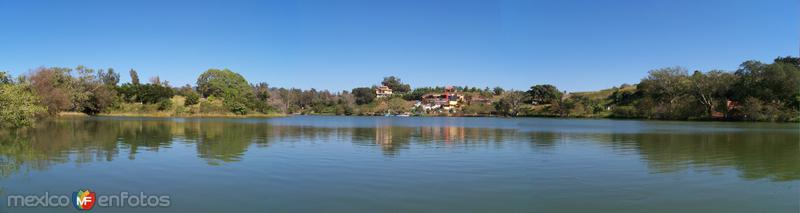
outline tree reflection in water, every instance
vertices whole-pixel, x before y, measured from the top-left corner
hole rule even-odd
[[[180,144],[189,144],[196,148],[197,156],[212,166],[241,161],[250,147],[267,147],[272,143],[310,143],[336,141],[348,141],[358,146],[377,147],[386,157],[396,157],[412,147],[442,147],[452,149],[466,149],[480,147],[502,148],[505,143],[529,143],[532,150],[552,150],[569,141],[588,141],[622,154],[637,154],[648,166],[651,172],[660,173],[692,169],[712,171],[729,168],[737,169],[745,179],[767,179],[775,181],[800,180],[800,138],[796,132],[755,131],[689,132],[669,133],[662,132],[560,131],[550,128],[543,131],[505,128],[466,127],[462,125],[432,125],[400,126],[376,118],[374,127],[354,126],[315,126],[311,123],[304,125],[276,125],[269,122],[241,122],[236,120],[212,119],[90,119],[63,119],[43,122],[36,128],[18,131],[0,130],[0,177],[7,177],[20,171],[45,170],[49,165],[73,162],[78,164],[96,161],[112,161],[122,155],[134,161],[140,152],[155,152]]]

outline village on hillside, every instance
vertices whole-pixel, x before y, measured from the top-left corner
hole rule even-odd
[[[178,117],[244,116],[329,115],[394,116],[463,116],[631,118],[677,120],[798,121],[797,112],[800,105],[798,90],[800,59],[793,57],[778,57],[771,64],[747,60],[735,71],[695,71],[690,74],[689,70],[679,67],[669,67],[652,70],[637,84],[624,84],[601,90],[586,92],[566,92],[550,84],[536,84],[525,90],[462,86],[412,87],[395,76],[384,77],[378,84],[334,92],[326,90],[272,87],[265,82],[249,82],[240,74],[227,69],[209,69],[198,76],[196,85],[173,86],[158,76],[151,76],[149,81],[140,81],[137,71],[131,68],[129,81],[121,83],[120,74],[112,68],[96,69],[80,66],[75,68],[61,67],[42,67],[15,78],[5,72],[0,72],[0,85],[8,98],[17,96],[18,102],[10,102],[5,105],[26,109],[24,119],[19,119],[18,112],[8,118],[15,121],[12,126],[29,126],[39,116],[72,113],[95,115]]]
[[[410,101],[414,103],[411,112],[397,112],[387,111],[385,115],[408,116],[413,114],[411,113],[422,114],[443,114],[441,113],[451,114],[460,113],[463,107],[467,105],[490,105],[492,102],[491,96],[487,97],[484,97],[480,95],[470,95],[466,96],[464,91],[457,90],[456,87],[451,86],[447,86],[440,92],[432,92],[422,95],[419,99]],[[375,92],[376,98],[381,99],[386,99],[391,98],[394,94],[392,89],[385,85],[376,87]]]

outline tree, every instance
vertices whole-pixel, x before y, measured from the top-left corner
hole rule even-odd
[[[133,69],[132,68],[129,72],[131,79],[131,83],[134,85],[139,85],[140,83],[140,82],[137,71],[136,71]]]
[[[9,84],[13,83],[13,82],[10,75],[6,72],[4,71],[0,71],[0,84]]]
[[[390,76],[388,77],[384,77],[383,82],[382,80],[381,84],[388,87],[393,90],[394,93],[405,93],[410,91],[410,85],[406,84],[403,84],[400,78],[394,76]]]
[[[494,95],[502,95],[504,93],[504,89],[501,87],[494,87],[493,90],[492,89]]]
[[[658,101],[664,103],[675,103],[683,94],[687,94],[687,90],[690,84],[687,70],[685,68],[677,67],[666,68],[658,69],[649,71],[649,75],[641,81],[637,88],[647,94],[654,98]]]
[[[192,92],[186,93],[185,96],[186,100],[185,98],[184,104],[185,106],[189,106],[194,105],[199,103],[199,94],[193,91]]]
[[[253,94],[249,84],[242,75],[226,69],[221,70],[217,69],[210,69],[198,76],[197,84],[198,92],[204,97],[215,96],[223,98],[242,98]]]
[[[735,86],[733,97],[738,101],[742,101],[749,97],[755,97],[760,99],[766,103],[775,103],[779,105],[785,105],[796,109],[798,106],[798,97],[800,97],[800,67],[790,63],[777,62],[772,64],[765,64],[755,61],[747,61],[742,64],[738,70],[734,73],[740,79]]]
[[[218,69],[209,69],[198,77],[197,86],[199,93],[204,97],[215,96],[223,99],[223,104],[227,106],[232,112],[239,114],[246,113],[248,112],[247,108],[250,107],[250,108],[254,107],[254,101],[255,97],[253,90],[243,76],[227,69],[220,70]]]
[[[18,128],[33,125],[38,115],[47,111],[46,108],[39,104],[38,98],[28,85],[18,84],[2,83],[0,86],[0,127],[7,128]]]
[[[536,85],[531,87],[528,93],[532,100],[532,104],[550,104],[555,102],[561,99],[563,95],[555,86],[547,84],[543,85]]]
[[[695,71],[691,77],[691,85],[690,89],[691,93],[699,103],[705,106],[706,116],[712,116],[713,112],[721,111],[727,114],[727,109],[726,105],[731,87],[736,81],[736,76],[732,74],[717,70],[712,70],[705,74],[699,71]]]
[[[501,97],[499,101],[495,102],[495,107],[498,113],[500,113],[506,116],[510,116],[514,117],[519,115],[521,106],[525,99],[526,93],[519,91],[509,91],[504,93],[503,97]]]
[[[784,57],[779,57],[774,60],[774,63],[784,63],[791,64],[795,66],[800,66],[800,57],[797,57],[788,56]]]
[[[99,113],[104,111],[113,105],[116,100],[117,95],[115,90],[111,88],[111,85],[107,85],[95,82],[87,85],[89,95],[87,100],[81,103],[80,111],[90,115]]]
[[[371,103],[376,97],[376,95],[373,89],[368,87],[358,87],[360,88],[356,88],[352,89],[352,94],[355,98],[355,100],[356,104],[361,105]]]
[[[270,97],[269,89],[269,85],[266,83],[262,82],[252,86],[256,97],[259,101],[266,102]]]
[[[156,84],[142,84],[136,85],[127,83],[122,85],[118,89],[119,93],[122,99],[128,102],[140,102],[144,104],[153,104],[161,102],[161,101],[170,99],[174,96],[174,92],[171,88]]]
[[[138,93],[139,101],[145,104],[155,104],[170,99],[174,96],[174,92],[171,88],[167,87],[157,84],[145,84],[139,86]]]
[[[664,119],[685,119],[703,114],[704,108],[697,101],[684,101],[687,100],[694,100],[690,94],[691,80],[686,69],[679,67],[669,67],[649,71],[647,76],[637,85],[637,90],[642,94],[642,98],[636,105],[643,117],[647,118]]]
[[[69,74],[71,70],[67,68],[38,68],[29,75],[31,86],[34,92],[39,95],[40,104],[46,108],[50,114],[55,114],[61,111],[72,109],[74,108],[73,99],[75,92],[75,82]]]
[[[108,71],[106,72],[103,70],[99,70],[98,75],[98,77],[103,84],[116,87],[118,83],[120,78],[120,77],[119,73],[114,72],[114,68],[108,68]]]

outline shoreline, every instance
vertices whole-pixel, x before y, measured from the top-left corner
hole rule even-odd
[[[230,118],[234,119],[257,118],[280,118],[296,116],[324,116],[347,117],[404,117],[402,116],[361,115],[346,115],[324,114],[250,114],[246,115],[226,114],[202,114],[180,115],[173,115],[166,113],[103,113],[95,115],[90,115],[78,112],[60,112],[57,117],[130,117],[153,118]],[[698,122],[715,122],[738,123],[800,123],[800,121],[773,122],[767,121],[724,120],[720,119],[696,119],[678,120],[656,119],[630,118],[608,117],[579,117],[575,116],[571,117],[547,116],[519,116],[515,117],[486,115],[469,115],[451,116],[429,115],[422,115],[420,116],[411,116],[408,118],[419,117],[445,117],[468,118],[534,118],[557,119],[571,119],[594,120],[620,120],[643,121],[675,121]]]
[[[175,115],[168,113],[104,113],[93,115],[89,115],[84,113],[76,112],[62,112],[58,114],[58,117],[132,117],[155,118],[271,118],[286,117],[291,116],[286,114],[250,114],[246,115],[226,114],[195,114],[179,115]]]

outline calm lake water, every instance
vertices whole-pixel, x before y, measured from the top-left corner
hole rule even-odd
[[[162,119],[140,118],[80,118],[49,121],[30,131],[0,134],[0,212],[75,212],[75,208],[7,208],[7,195],[71,194],[79,189],[88,188],[100,194],[140,193],[170,196],[171,206],[166,208],[94,208],[98,212],[140,212],[156,210],[170,212],[646,212],[800,212],[800,135],[797,124],[642,121],[555,119],[347,117],[296,116],[270,119]]]

